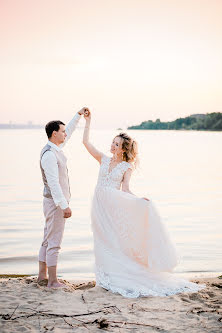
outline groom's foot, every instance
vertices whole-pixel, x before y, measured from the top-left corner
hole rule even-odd
[[[37,281],[37,284],[43,285],[47,285],[48,282],[47,277],[47,267],[46,262],[39,261],[39,269]]]
[[[48,279],[46,275],[39,275],[37,279],[37,283],[42,282],[40,281],[48,280]]]

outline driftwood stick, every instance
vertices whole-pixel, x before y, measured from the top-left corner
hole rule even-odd
[[[150,327],[154,328],[158,330],[163,330],[163,328],[153,325],[149,324],[146,324],[134,322],[130,322],[124,321],[126,322],[120,321],[111,321],[107,320],[107,323],[111,323],[110,324],[114,323],[118,324],[122,324],[121,328],[122,327],[125,325],[132,325],[141,326]]]
[[[76,317],[87,316],[94,314],[97,314],[103,312],[108,308],[116,308],[119,312],[120,310],[115,306],[108,306],[96,311],[92,311],[87,313],[73,314],[69,315],[63,314],[59,314],[47,312],[42,310],[36,311],[30,314],[26,314],[12,318],[18,306],[17,306],[11,315],[7,314],[6,315],[2,314],[0,314],[1,318],[5,320],[10,320],[12,321],[23,318],[28,318],[36,316],[39,318],[40,317],[55,317],[62,318],[66,324],[73,328],[80,325],[75,325],[68,322],[65,318],[71,318],[81,323],[81,326],[85,327],[88,330],[87,324],[94,324],[96,323],[104,327],[108,327],[108,325],[112,326],[112,324],[118,324],[122,325],[118,327],[122,328],[124,326],[131,325],[147,327],[151,327],[156,329],[159,330],[163,330],[162,328],[154,325],[142,323],[135,322],[121,321],[113,321],[102,318],[91,321],[87,321],[87,322],[76,318]]]
[[[115,306],[107,306],[99,310],[85,313],[75,314],[69,315],[63,314],[59,314],[47,312],[47,310],[42,310],[36,311],[30,314],[27,314],[19,316],[12,318],[12,316],[15,312],[18,307],[17,305],[17,308],[13,311],[12,315],[6,314],[0,314],[1,318],[5,320],[14,320],[22,318],[27,318],[35,316],[48,316],[64,318],[73,318],[77,317],[86,316],[103,312],[107,309],[110,308],[117,308],[119,312],[120,310]]]
[[[83,327],[84,327],[89,331],[88,327],[87,327],[85,322],[79,319],[75,318],[72,318],[75,320],[81,323]]]
[[[219,315],[219,311],[218,310],[220,309],[214,309],[206,310],[208,309],[203,310],[195,309],[194,307],[194,309],[187,311],[186,314],[192,313],[193,314],[209,313],[211,313],[217,312]]]
[[[17,305],[11,315],[7,314],[6,315],[2,314],[1,315],[4,320],[11,320],[12,317],[16,311],[18,309],[19,305]]]
[[[80,326],[79,325],[75,325],[74,323],[74,325],[70,323],[64,318],[63,317],[64,322],[68,325],[73,328]]]

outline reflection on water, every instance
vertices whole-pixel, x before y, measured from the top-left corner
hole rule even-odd
[[[158,208],[174,239],[182,258],[176,272],[191,274],[202,272],[221,272],[222,234],[222,190],[222,156],[221,152],[222,142],[222,133],[216,132],[154,131],[128,131],[138,141],[140,154],[140,168],[133,175],[131,189],[135,194],[152,198]],[[0,244],[0,273],[19,273],[36,274],[38,269],[37,256],[43,233],[44,220],[42,210],[42,183],[39,165],[39,153],[46,141],[44,130],[2,130],[0,134],[2,144],[0,186],[0,205],[1,209],[0,222],[1,237]],[[68,162],[72,196],[71,205],[73,216],[67,222],[59,262],[59,274],[65,278],[80,279],[86,279],[93,278],[93,248],[92,235],[90,227],[90,208],[92,196],[98,173],[98,164],[85,150],[82,144],[82,130],[78,128],[64,149]],[[111,141],[117,131],[107,131],[97,130],[92,132],[91,136],[94,143],[100,150],[108,154]]]

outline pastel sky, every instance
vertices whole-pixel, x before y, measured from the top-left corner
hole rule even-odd
[[[53,0],[0,0],[0,97],[1,123],[9,121],[43,123],[53,119],[60,119],[67,122],[74,112],[84,106],[89,106],[92,110],[94,127],[103,128],[111,128],[122,127],[150,119],[172,120],[178,117],[182,117],[195,113],[222,112],[222,61],[222,0],[216,0]]]

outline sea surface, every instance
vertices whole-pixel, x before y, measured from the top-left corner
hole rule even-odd
[[[175,270],[176,274],[191,276],[213,276],[221,274],[222,268],[222,132],[172,131],[135,131],[127,131],[139,142],[140,166],[132,178],[131,190],[138,196],[146,196],[154,201],[175,242],[181,257],[180,263]],[[43,236],[44,218],[42,210],[42,194],[43,188],[39,165],[39,154],[41,149],[47,141],[44,129],[30,129],[25,130],[0,130],[1,154],[0,193],[0,274],[29,274],[36,275],[38,271],[38,252]],[[90,223],[90,207],[100,165],[87,152],[82,144],[82,128],[78,128],[63,150],[68,158],[68,164],[72,197],[70,205],[73,212],[72,217],[66,221],[65,231],[59,260],[58,271],[60,277],[75,280],[86,280],[94,278],[93,240]],[[97,148],[109,155],[109,150],[112,139],[119,132],[115,130],[91,130],[91,140]]]

